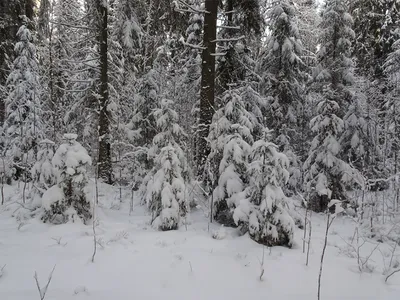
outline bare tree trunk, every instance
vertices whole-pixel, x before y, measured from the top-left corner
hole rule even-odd
[[[309,258],[311,242],[312,232],[312,222],[311,224],[312,211],[310,211],[309,220],[309,232],[307,246],[307,251],[306,262],[306,266],[308,266],[309,262]]]
[[[207,139],[214,112],[215,82],[215,60],[216,40],[217,18],[219,0],[205,0],[205,9],[206,11],[204,21],[204,31],[203,42],[204,48],[202,54],[202,68],[201,81],[200,104],[200,116],[198,148],[198,175],[201,175],[203,171],[205,161],[209,153],[209,148],[207,144]]]
[[[95,181],[95,193],[94,197],[92,214],[93,214],[92,226],[93,236],[93,246],[94,246],[92,255],[91,262],[94,263],[96,254],[97,252],[97,243],[96,224],[96,205],[98,205],[98,187],[97,174],[96,172]]]
[[[396,194],[393,207],[394,211],[398,211],[399,205],[399,197],[398,176],[398,162],[399,142],[400,144],[399,138],[400,134],[399,129],[398,118],[397,99],[395,99],[394,102],[394,124],[395,134],[393,151],[394,153],[394,184],[393,186],[396,187],[397,184],[396,193]],[[398,81],[396,87],[398,91],[400,87]]]
[[[318,279],[318,298],[316,299],[320,300],[321,298],[321,282],[323,267],[324,259],[327,245],[328,239],[329,229],[333,222],[335,218],[335,216],[333,216],[331,220],[330,216],[329,207],[326,212],[327,216],[327,220],[326,227],[324,242],[321,258],[319,274]]]
[[[306,203],[306,209],[305,213],[304,226],[303,239],[303,243],[302,250],[303,248],[303,253],[305,253],[306,238],[307,226],[308,218],[307,220],[308,212],[308,206]]]
[[[100,33],[99,39],[100,43],[100,88],[99,111],[99,152],[98,157],[99,171],[98,176],[103,179],[106,183],[112,183],[111,147],[110,138],[110,115],[108,109],[109,100],[108,87],[108,47],[107,43],[108,39],[108,33],[107,29],[108,21],[108,15],[107,0],[98,0],[98,12],[100,16]]]
[[[5,166],[4,157],[2,157],[2,161],[3,169],[2,173],[0,174],[1,178],[1,196],[2,198],[1,203],[3,206],[5,202],[4,195],[4,191],[5,177],[6,175],[5,170]]]

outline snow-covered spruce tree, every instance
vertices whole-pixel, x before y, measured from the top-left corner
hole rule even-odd
[[[159,83],[160,81],[160,74],[157,68],[153,68],[139,80],[140,80],[138,92],[134,97],[134,109],[130,120],[126,127],[127,136],[133,147],[141,147],[144,151],[134,152],[136,153],[134,159],[137,163],[132,177],[135,178],[134,187],[132,187],[136,190],[140,187],[142,179],[146,176],[147,172],[153,167],[152,157],[148,157],[147,154],[148,149],[152,146],[152,142],[157,132],[156,120],[152,112],[157,106],[160,100],[161,95]]]
[[[390,157],[392,168],[392,175],[398,176],[400,167],[399,163],[400,149],[400,37],[393,45],[393,51],[388,56],[384,66],[390,92],[385,102],[386,114],[389,124],[391,141],[390,146]]]
[[[195,65],[201,61],[195,61],[196,59],[185,45],[184,38],[176,34],[172,34],[158,50],[158,54],[155,62],[159,67],[159,71],[161,76],[159,84],[161,92],[164,98],[170,99],[174,99],[175,108],[179,116],[178,124],[182,127],[185,132],[190,133],[196,119],[190,114],[199,97],[199,89],[200,67]],[[192,162],[191,150],[185,149],[188,159]],[[191,145],[191,136],[186,136],[185,144]],[[193,71],[195,73],[189,73]]]
[[[223,15],[221,30],[218,31],[217,44],[217,52],[224,54],[219,56],[217,68],[216,87],[217,94],[221,95],[233,84],[237,84],[246,80],[249,76],[249,70],[254,69],[253,49],[257,52],[259,45],[259,40],[263,27],[263,18],[261,13],[259,0],[247,0],[241,1],[231,0],[227,0],[221,3],[223,3],[225,13]]]
[[[144,177],[153,167],[153,156],[146,156],[146,149],[150,149],[153,143],[153,139],[157,133],[157,121],[153,112],[159,106],[162,99],[179,99],[182,94],[182,90],[185,90],[182,84],[182,74],[180,70],[182,66],[181,58],[179,54],[184,44],[178,42],[175,35],[166,40],[164,44],[157,49],[157,55],[152,67],[145,75],[138,79],[137,93],[134,97],[134,109],[131,117],[126,129],[128,137],[132,144],[137,149],[134,160],[137,162],[137,167],[134,173],[135,177],[140,180],[135,183],[135,188],[139,187],[141,183],[140,176]],[[180,127],[183,122],[183,117],[177,120]],[[176,109],[180,105],[176,104],[173,109]],[[188,139],[184,135],[182,139]]]
[[[285,205],[287,199],[282,189],[289,179],[289,173],[287,169],[289,165],[289,161],[287,157],[278,151],[278,146],[270,142],[271,136],[270,131],[265,129],[262,138],[254,143],[251,150],[250,159],[250,163],[248,169],[249,185],[246,191],[246,198],[243,198],[234,212],[234,219],[237,225],[241,226],[244,231],[248,231],[251,238],[257,242],[269,247],[276,246],[292,246],[295,226],[293,219],[286,210]]]
[[[17,35],[19,42],[16,43],[15,48],[16,57],[7,80],[8,95],[5,101],[6,107],[6,118],[3,125],[5,149],[5,155],[13,158],[13,167],[15,171],[14,175],[18,180],[22,175],[27,176],[34,161],[37,150],[38,141],[43,137],[43,125],[42,110],[39,89],[39,81],[36,51],[31,32],[26,25],[22,25],[18,30]]]
[[[355,41],[353,49],[353,54],[356,59],[357,65],[357,74],[362,76],[366,83],[364,88],[367,99],[366,120],[372,143],[373,148],[368,150],[370,154],[366,158],[371,160],[366,164],[369,168],[368,172],[370,180],[383,178],[387,178],[391,170],[386,158],[386,150],[390,149],[391,134],[388,129],[389,124],[386,114],[391,112],[387,110],[387,101],[390,97],[391,88],[386,85],[385,62],[392,51],[392,46],[396,40],[400,38],[400,31],[396,29],[398,25],[400,13],[400,2],[392,0],[355,0],[350,2],[350,8],[354,21]],[[387,184],[382,181],[378,181],[370,186],[372,190],[387,188]]]
[[[337,114],[340,107],[336,101],[337,95],[333,94],[333,91],[328,88],[324,91],[323,98],[318,104],[317,109],[318,115],[310,121],[310,126],[315,135],[310,148],[309,155],[304,165],[305,172],[305,181],[309,198],[308,200],[309,208],[317,212],[321,212],[325,211],[330,200],[344,200],[347,198],[345,192],[345,184],[351,181],[353,171],[351,167],[339,157],[341,147],[339,143],[339,138],[344,128],[344,122]]]
[[[31,172],[32,180],[32,196],[34,204],[40,206],[41,197],[43,196],[44,192],[57,183],[56,175],[52,164],[52,160],[54,155],[54,142],[46,139],[39,142],[39,146],[40,148],[37,154],[37,158],[35,163],[32,168]]]
[[[59,147],[54,155],[52,162],[53,167],[57,175],[57,184],[50,188],[43,194],[42,201],[44,212],[42,219],[44,222],[48,222],[56,224],[65,223],[69,221],[75,221],[79,217],[85,223],[92,218],[91,207],[91,201],[86,197],[85,188],[88,182],[86,174],[86,169],[91,163],[91,159],[86,150],[76,140],[78,135],[74,134],[65,134],[63,138],[67,141]]]
[[[182,149],[182,144],[184,133],[181,127],[177,124],[178,116],[176,112],[173,108],[173,102],[169,100],[163,99],[160,104],[160,107],[154,111],[154,116],[157,121],[157,127],[159,132],[153,139],[153,144],[149,152],[149,156],[155,157],[154,162],[154,166],[150,172],[146,177],[143,184],[144,192],[144,199],[152,214],[152,225],[164,231],[177,229],[180,223],[180,219],[186,217],[189,210],[189,201],[186,186],[189,180],[189,171],[185,155]]]
[[[39,39],[40,40],[42,41],[48,38],[50,34],[50,17],[52,9],[52,5],[50,0],[41,0],[37,15],[37,28]]]
[[[210,144],[211,152],[207,160],[206,164],[204,177],[206,180],[205,184],[208,190],[213,191],[212,198],[212,214],[214,219],[219,223],[230,226],[235,226],[232,215],[248,182],[247,173],[247,162],[250,151],[250,147],[254,141],[254,134],[261,132],[262,124],[256,113],[261,113],[256,100],[260,98],[258,94],[249,87],[228,90],[223,95],[221,107],[215,114],[212,122],[208,139]]]
[[[369,169],[368,164],[372,164],[371,157],[371,152],[374,147],[374,141],[368,130],[368,125],[366,119],[366,97],[359,85],[353,92],[352,90],[351,102],[348,110],[343,119],[344,123],[344,130],[340,137],[341,153],[343,160],[349,163],[366,176],[367,176],[367,169]]]
[[[235,130],[236,127],[238,132],[225,137],[225,145],[223,151],[222,158],[219,167],[219,173],[218,184],[214,190],[213,195],[213,210],[214,218],[220,223],[229,226],[235,226],[233,219],[233,211],[238,206],[240,199],[245,198],[245,189],[249,179],[247,176],[248,158],[250,151],[250,146],[243,138],[240,133],[241,129],[239,124],[234,124],[231,129]]]
[[[27,18],[33,20],[33,16],[35,1],[28,1],[14,0],[12,1],[1,1],[0,18],[0,38],[1,36],[0,45],[0,86],[6,87],[7,78],[11,70],[12,64],[16,56],[15,55],[14,47],[18,40],[17,34],[19,27],[27,22]],[[2,125],[5,119],[5,99],[7,95],[6,91],[2,94],[0,88],[0,125]]]
[[[301,40],[303,45],[304,51],[303,61],[309,68],[315,66],[315,61],[318,44],[318,40],[319,32],[318,24],[320,23],[320,16],[318,12],[318,1],[314,0],[293,0],[297,12],[298,28]]]
[[[317,116],[310,121],[310,127],[314,134],[314,138],[312,142],[308,157],[304,165],[306,186],[310,196],[309,202],[312,210],[319,211],[325,211],[328,203],[331,199],[346,200],[346,195],[343,181],[351,181],[353,169],[344,161],[341,152],[340,138],[344,128],[343,118],[348,110],[352,101],[352,94],[349,88],[354,85],[353,64],[351,57],[351,42],[355,35],[351,28],[353,21],[348,12],[345,0],[326,0],[322,15],[320,43],[321,47],[317,55],[317,66],[313,69],[314,89],[319,95],[320,100],[317,106]]]
[[[134,55],[137,54],[137,50],[141,45],[141,41],[142,29],[137,14],[137,9],[135,1],[122,0],[118,0],[111,3],[113,11],[113,17],[110,23],[112,24],[112,38],[117,41],[123,49],[124,59],[131,62],[134,61]]]
[[[351,16],[348,12],[347,4],[346,0],[326,0],[322,14],[322,20],[319,27],[321,31],[320,42],[320,48],[317,57],[317,65],[313,71],[313,77],[315,86],[318,91],[322,91],[326,86],[333,91],[330,95],[337,97],[331,100],[336,101],[340,108],[337,112],[339,117],[343,118],[351,102],[351,94],[348,87],[354,84],[354,65],[351,56],[352,45],[355,35],[354,31],[352,30],[353,20]]]
[[[110,96],[120,100],[116,103],[120,111],[117,116],[120,118],[120,123],[127,122],[133,109],[134,97],[136,93],[136,77],[137,73],[136,64],[136,57],[140,51],[141,47],[142,28],[138,19],[137,14],[138,6],[137,1],[119,0],[110,3],[111,8],[110,17],[110,26],[111,30],[110,39],[110,48],[111,54],[109,60],[112,68],[111,72],[114,75],[110,77],[114,89],[118,89],[118,94]],[[115,92],[111,94],[117,94]]]
[[[355,44],[353,48],[353,52],[357,60],[359,74],[367,77],[380,80],[384,79],[384,64],[387,57],[392,50],[392,45],[400,36],[400,32],[396,32],[400,15],[400,3],[395,0],[354,0],[350,1],[350,11],[354,19],[354,30],[356,34]]]
[[[301,188],[301,180],[300,171],[301,159],[298,155],[302,153],[304,142],[302,132],[303,121],[301,117],[305,102],[305,97],[304,88],[307,77],[305,72],[306,68],[302,58],[304,51],[297,26],[297,12],[291,1],[285,0],[275,1],[269,12],[270,23],[269,28],[271,32],[267,47],[261,56],[258,68],[263,80],[260,85],[261,92],[268,100],[267,110],[265,114],[268,128],[273,129],[273,136],[282,151],[290,157],[292,166],[290,168],[291,178],[290,183],[293,190]]]
[[[80,91],[86,90],[91,77],[87,74],[80,74],[80,62],[84,61],[90,65],[91,61],[85,61],[85,53],[89,52],[85,46],[81,41],[84,32],[82,24],[83,13],[80,0],[66,0],[62,1],[56,0],[51,5],[49,31],[49,35],[41,49],[41,58],[43,66],[41,75],[44,82],[43,96],[43,103],[49,113],[49,119],[50,129],[47,133],[47,136],[54,141],[62,139],[62,132],[76,130],[80,132],[84,131],[82,123],[88,120],[87,114],[81,114],[87,105],[87,98],[83,99],[82,95],[86,94]],[[87,64],[84,68],[88,68]],[[83,138],[84,134],[80,136]]]

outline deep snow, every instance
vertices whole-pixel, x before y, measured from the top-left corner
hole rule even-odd
[[[301,248],[303,232],[298,229],[295,234],[296,246],[292,249],[277,247],[269,249],[255,243],[246,236],[239,237],[234,229],[221,229],[217,224],[209,224],[201,209],[192,211],[188,227],[182,226],[179,231],[163,232],[156,231],[148,224],[150,217],[145,208],[136,203],[132,215],[129,215],[129,191],[123,191],[123,202],[119,208],[118,190],[103,184],[100,188],[100,202],[96,213],[99,224],[96,228],[99,243],[95,263],[91,262],[93,247],[93,235],[91,226],[80,224],[52,225],[44,224],[38,219],[17,220],[24,209],[13,202],[19,197],[17,188],[6,187],[7,202],[0,210],[0,269],[6,263],[0,282],[0,299],[11,300],[40,299],[33,276],[36,270],[42,287],[46,282],[51,269],[56,265],[46,298],[59,300],[74,299],[116,300],[121,299],[208,300],[219,299],[233,300],[240,299],[303,300],[317,299],[317,283],[325,226],[325,216],[314,214],[312,243],[309,267],[305,266],[305,256]],[[331,228],[323,272],[321,300],[351,300],[366,299],[398,300],[400,296],[400,273],[395,275],[385,284],[383,274],[383,255],[376,250],[370,261],[373,272],[358,272],[357,259],[349,257],[345,240],[349,241],[354,232],[354,222],[345,217],[338,217]],[[367,254],[375,245],[376,241],[368,241],[362,250]],[[265,257],[263,278],[260,282],[261,264],[264,250]],[[387,255],[389,245],[381,244],[378,248]],[[213,235],[221,238],[214,240]]]

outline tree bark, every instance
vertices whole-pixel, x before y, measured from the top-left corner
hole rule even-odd
[[[98,126],[99,134],[99,143],[98,166],[98,177],[102,179],[107,183],[112,183],[112,171],[111,154],[110,131],[110,114],[108,108],[109,101],[108,86],[108,33],[107,29],[108,21],[108,17],[107,0],[98,0],[98,8],[100,24],[99,29],[100,53],[100,84],[99,115],[99,122]]]
[[[207,141],[210,126],[214,112],[215,82],[215,60],[216,40],[217,16],[219,0],[205,0],[205,10],[203,43],[204,47],[202,54],[201,92],[200,93],[200,118],[199,131],[198,164],[198,175],[202,175],[204,167],[204,165],[210,150]]]

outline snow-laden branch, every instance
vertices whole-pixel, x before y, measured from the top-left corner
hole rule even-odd
[[[221,25],[217,25],[217,28],[226,29],[240,30],[242,28],[239,26],[231,26]]]
[[[197,45],[192,44],[184,42],[183,45],[184,45],[191,48],[200,50],[204,50],[208,48]]]
[[[201,14],[208,14],[209,12],[205,10],[200,10],[196,8],[195,8],[189,4],[182,0],[177,0],[175,3],[175,11],[180,12],[198,13]],[[182,9],[179,4],[180,4],[187,8],[186,9]]]
[[[219,42],[235,42],[245,39],[245,36],[239,36],[241,37],[233,38],[225,38],[225,39],[223,38],[210,41],[213,43],[216,42],[218,43]]]
[[[56,88],[65,92],[72,93],[80,93],[85,92],[89,90],[90,90],[91,87],[90,87],[83,89],[65,89],[61,87],[57,86]]]
[[[225,14],[226,15],[231,14],[235,14],[236,12],[236,10],[233,10],[229,11],[221,12],[221,14]]]
[[[212,56],[217,56],[215,57],[220,56],[224,56],[228,53],[224,52],[219,52],[221,53],[213,53],[209,54]]]
[[[89,30],[95,30],[97,29],[85,26],[81,26],[69,24],[60,22],[56,22],[49,20],[49,22],[55,25],[67,26],[68,27],[80,29]]]

